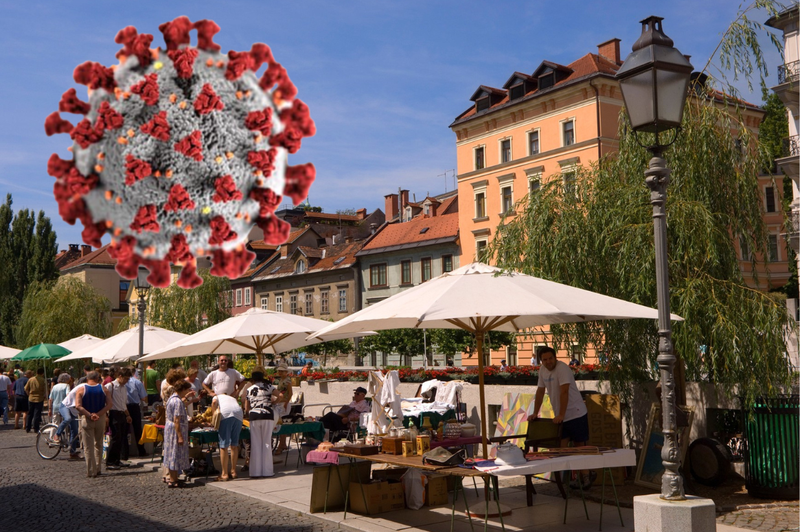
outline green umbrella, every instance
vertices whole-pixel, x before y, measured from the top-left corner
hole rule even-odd
[[[49,360],[55,360],[71,353],[71,351],[56,344],[41,343],[25,349],[10,359],[16,361]]]

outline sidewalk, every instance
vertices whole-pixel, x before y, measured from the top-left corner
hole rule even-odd
[[[383,513],[370,517],[348,512],[346,520],[343,512],[309,513],[309,507],[313,466],[308,465],[295,469],[296,455],[291,454],[287,465],[275,464],[275,478],[250,480],[245,473],[240,473],[240,479],[226,482],[215,482],[209,479],[207,486],[245,496],[278,506],[337,525],[341,529],[362,532],[445,532],[450,531],[452,504],[425,508],[415,511],[406,510]],[[503,518],[506,531],[513,532],[525,530],[557,530],[561,532],[597,531],[599,527],[600,504],[586,501],[590,520],[586,519],[580,498],[571,498],[569,502],[566,523],[562,525],[564,514],[564,499],[541,494],[534,496],[533,507],[526,507],[524,487],[518,486],[506,486],[500,485],[500,500],[503,506],[511,509],[513,513]],[[622,527],[615,505],[604,505],[602,530],[608,532],[634,532],[633,511],[628,508],[621,508],[624,523]],[[480,485],[478,495],[470,484],[465,483],[470,509],[483,508],[483,491]],[[469,530],[469,521],[465,515],[463,501],[458,502],[455,513],[455,531]],[[718,523],[716,532],[747,532],[746,529]],[[491,517],[489,521],[489,530],[497,531],[501,530],[499,517]],[[473,518],[473,525],[477,531],[483,529],[483,518]],[[202,477],[193,480],[198,484],[206,484],[206,480]],[[142,465],[147,466],[150,462],[142,460]]]

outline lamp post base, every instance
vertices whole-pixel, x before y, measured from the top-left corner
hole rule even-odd
[[[636,532],[701,532],[714,531],[716,527],[716,508],[713,500],[687,495],[685,500],[680,501],[664,500],[657,494],[634,497],[634,523]]]

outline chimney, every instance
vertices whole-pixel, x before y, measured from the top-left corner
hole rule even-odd
[[[356,211],[356,216],[357,216],[359,220],[361,220],[365,219],[367,214],[367,210],[365,208],[361,208]]]
[[[69,250],[70,252],[75,251],[79,251],[79,245],[77,244],[69,244]]]
[[[88,245],[81,245],[81,257],[84,257],[92,252],[92,247]]]
[[[397,217],[398,213],[398,194],[389,194],[385,196],[385,212],[387,221],[390,221]]]
[[[409,191],[407,190],[401,190],[400,193],[401,205],[401,209],[405,208],[406,204],[407,206],[409,202]]]
[[[285,244],[280,246],[281,258],[285,258],[284,259],[288,257],[288,253],[289,247]]]
[[[377,229],[378,225],[377,223],[371,223],[370,226],[370,234],[373,235],[374,235]]]
[[[598,45],[598,55],[605,58],[618,65],[621,65],[620,56],[620,39],[616,38],[613,38]]]
[[[325,259],[326,255],[326,250],[324,247],[321,251],[321,259]]]

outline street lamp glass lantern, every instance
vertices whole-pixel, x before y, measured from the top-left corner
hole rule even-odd
[[[632,51],[618,71],[617,76],[633,130],[637,132],[660,133],[680,126],[690,78],[693,68],[689,60],[673,46],[673,41],[662,32],[662,17],[652,16],[642,21],[642,34],[632,47]]]
[[[144,269],[140,269],[136,278],[134,282],[136,290],[140,294],[145,294],[152,287],[147,279],[148,271]]]

